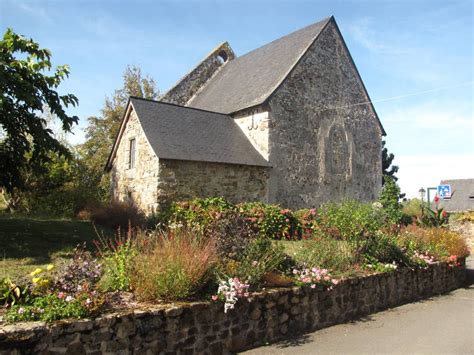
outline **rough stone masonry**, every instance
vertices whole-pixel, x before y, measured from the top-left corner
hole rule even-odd
[[[0,355],[25,354],[221,354],[233,353],[259,346],[294,335],[312,331],[360,317],[388,308],[450,291],[463,285],[466,277],[466,267],[451,267],[443,262],[418,270],[403,269],[388,273],[345,279],[331,290],[316,289],[301,287],[268,290],[237,301],[236,308],[225,314],[221,302],[197,302],[185,304],[170,304],[108,314],[95,319],[56,322],[50,325],[40,322],[5,325],[0,324]]]
[[[145,211],[152,211],[172,200],[196,197],[222,196],[234,202],[257,201],[276,203],[289,208],[316,207],[325,202],[349,198],[366,201],[377,198],[382,182],[381,151],[381,139],[385,133],[336,23],[331,17],[292,33],[237,58],[227,42],[220,45],[164,95],[159,101],[149,101],[131,98],[106,169],[111,172],[113,196],[121,200],[130,199]],[[136,167],[130,168],[130,140],[138,139],[135,155]]]

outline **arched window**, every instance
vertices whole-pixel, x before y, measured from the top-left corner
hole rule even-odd
[[[333,126],[330,131],[329,136],[329,144],[327,154],[327,158],[326,162],[329,163],[329,171],[333,174],[348,174],[348,167],[349,155],[348,144],[346,136],[344,129],[340,126]]]

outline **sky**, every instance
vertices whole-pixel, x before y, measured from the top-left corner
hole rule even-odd
[[[84,141],[84,130],[89,116],[99,116],[105,98],[121,87],[123,73],[127,65],[139,65],[142,71],[155,79],[161,92],[165,92],[221,42],[228,41],[238,56],[328,16],[334,15],[386,132],[387,147],[395,156],[395,164],[399,166],[399,185],[408,197],[418,197],[418,189],[435,186],[443,179],[474,178],[474,128],[473,105],[474,99],[473,70],[474,27],[473,23],[474,1],[404,0],[389,1],[377,0],[281,1],[277,0],[227,1],[78,1],[26,1],[0,0],[0,29],[3,33],[8,27],[52,50],[53,65],[69,64],[71,75],[60,87],[60,93],[74,93],[79,99],[79,106],[68,111],[81,119],[70,140],[73,144]]]

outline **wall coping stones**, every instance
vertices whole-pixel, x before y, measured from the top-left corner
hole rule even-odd
[[[466,266],[452,267],[443,262],[421,269],[400,269],[393,272],[344,279],[331,290],[312,289],[308,286],[264,290],[237,302],[236,307],[225,315],[223,304],[219,302],[204,302],[176,303],[119,311],[102,315],[94,319],[65,320],[52,323],[36,322],[9,324],[0,324],[0,354],[27,354],[31,353],[58,354],[72,353],[76,354],[125,353],[154,353],[217,354],[235,352],[283,339],[289,336],[319,329],[367,315],[371,313],[453,290],[463,285],[466,279]]]

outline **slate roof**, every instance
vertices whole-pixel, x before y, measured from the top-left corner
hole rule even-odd
[[[439,205],[449,212],[459,212],[474,211],[474,179],[456,179],[454,180],[442,180],[439,184],[447,184],[451,185],[452,195],[450,199],[443,200],[443,199],[440,200]]]
[[[155,153],[159,159],[167,159],[237,164],[256,166],[268,166],[267,162],[253,146],[231,117],[222,114],[145,99],[131,97],[130,101],[137,115],[145,134]]]
[[[263,103],[282,82],[304,54],[331,18],[327,18],[267,44],[242,56],[236,58],[228,62],[201,90],[187,105],[191,107],[199,108],[228,114]]]

